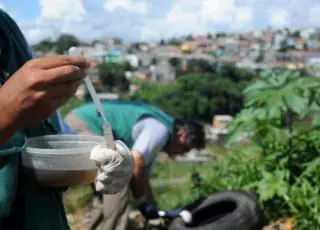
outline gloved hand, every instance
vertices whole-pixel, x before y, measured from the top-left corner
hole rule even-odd
[[[139,203],[137,207],[138,209],[146,219],[155,219],[159,217],[158,210],[159,212],[159,210],[156,205],[146,202],[144,202],[140,204]]]
[[[122,189],[129,184],[133,173],[134,163],[133,157],[131,152],[127,146],[121,141],[117,139],[114,143],[113,149],[100,145],[97,146],[92,149],[90,157],[96,164],[98,168],[98,174],[96,178],[95,184],[95,188],[97,192],[101,192],[105,194],[114,194],[118,192]]]

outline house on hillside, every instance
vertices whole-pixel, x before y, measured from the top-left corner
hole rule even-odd
[[[172,82],[176,80],[176,73],[175,68],[171,66],[169,62],[165,60],[160,61],[157,65],[155,65],[151,71],[151,78],[150,80],[154,82],[165,83],[167,83]]]
[[[139,66],[139,57],[135,54],[127,54],[125,55],[124,56],[124,60],[129,63],[132,68],[138,68]]]
[[[306,61],[306,68],[309,73],[314,76],[319,77],[320,77],[320,52],[318,52],[311,55],[309,56]]]
[[[98,40],[98,41],[106,46],[106,48],[115,48],[113,47],[118,46],[122,44],[122,40],[120,38],[116,37],[102,37],[102,38]]]
[[[125,59],[125,54],[123,50],[118,48],[111,48],[113,49],[108,49],[105,53],[104,57],[104,61],[110,63],[116,63],[123,62]]]
[[[173,46],[167,45],[169,46],[161,46],[154,48],[151,52],[152,57],[155,57],[159,59],[168,59],[172,57],[180,57],[182,56],[181,51],[179,48],[180,47]]]
[[[138,66],[142,67],[149,66],[152,64],[153,55],[147,52],[140,52],[135,54],[137,56],[138,60]]]

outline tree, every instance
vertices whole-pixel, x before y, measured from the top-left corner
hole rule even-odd
[[[292,37],[297,38],[301,38],[300,32],[301,31],[297,30],[292,33]]]
[[[169,61],[170,65],[175,68],[178,68],[180,66],[181,62],[179,58],[173,57],[174,58],[170,58]]]
[[[157,58],[153,57],[151,60],[151,64],[153,65],[157,65],[158,61]]]
[[[75,36],[68,34],[63,34],[57,39],[56,44],[56,52],[59,54],[63,54],[68,51],[69,48],[73,46],[78,46],[80,42],[79,41]]]
[[[193,37],[192,34],[188,34],[190,35],[186,36],[186,41],[193,41]]]
[[[130,70],[130,64],[128,63],[102,63],[97,66],[99,72],[99,76],[102,83],[104,87],[106,87],[108,91],[124,92],[128,91],[129,87],[129,82],[126,78],[125,76],[125,72]]]
[[[219,32],[221,33],[217,33],[216,36],[218,38],[222,38],[227,36],[227,34],[223,32]]]
[[[282,42],[281,40],[280,46],[280,50],[278,51],[283,52],[287,52],[288,50],[287,40],[283,40]]]
[[[229,70],[212,73],[206,72],[190,73],[179,77],[177,81],[173,84],[167,85],[162,85],[150,83],[144,83],[140,86],[140,90],[128,99],[132,100],[145,101],[158,106],[167,112],[175,116],[186,117],[197,119],[204,121],[211,122],[213,114],[227,114],[234,115],[240,111],[242,107],[242,95],[241,93],[244,88],[255,76],[247,71],[228,65],[221,67]]]
[[[36,51],[43,52],[45,53],[53,50],[55,46],[55,44],[52,40],[48,39],[46,39],[39,42],[39,43],[33,46],[33,49]]]
[[[260,63],[264,62],[264,54],[261,52],[258,56],[255,61],[258,63]]]
[[[162,46],[166,45],[166,43],[164,39],[161,39],[159,43],[160,46]]]
[[[168,43],[169,45],[180,46],[182,42],[181,41],[181,40],[174,38],[170,38],[172,39],[169,39]]]
[[[207,35],[207,39],[209,39],[209,40],[213,39],[213,37],[211,33],[208,33]]]

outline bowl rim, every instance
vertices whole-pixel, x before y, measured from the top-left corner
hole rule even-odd
[[[75,156],[77,155],[81,155],[86,152],[89,154],[95,145],[103,144],[104,142],[104,138],[105,137],[96,135],[78,134],[58,134],[56,135],[45,135],[29,138],[27,140],[27,144],[23,154],[31,155],[48,156],[60,156],[71,155],[71,154]],[[62,142],[71,142],[80,141],[94,144],[91,146],[93,147],[89,147],[67,148],[62,148],[58,150],[64,152],[61,154],[52,153],[53,149],[48,149],[38,148],[27,146],[34,141],[38,140],[40,139],[50,141],[55,142],[53,141]],[[80,140],[83,138],[85,140]],[[65,138],[66,139],[61,139],[61,138]]]

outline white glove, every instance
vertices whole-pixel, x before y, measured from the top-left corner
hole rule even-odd
[[[96,178],[95,184],[95,188],[97,192],[101,192],[105,194],[114,194],[118,192],[122,189],[129,184],[133,173],[134,163],[133,157],[131,152],[127,146],[121,141],[117,139],[114,143],[113,149],[98,145],[92,149],[90,157],[91,160],[95,161],[98,168],[98,174]]]

